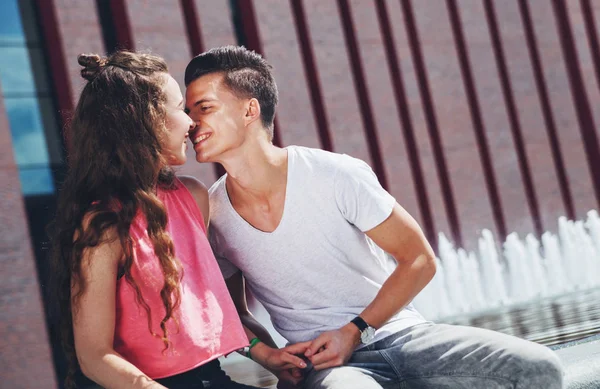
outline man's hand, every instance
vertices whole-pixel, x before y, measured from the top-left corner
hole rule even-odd
[[[287,382],[297,386],[304,378],[300,369],[306,368],[306,362],[296,355],[304,354],[311,342],[305,342],[291,345],[281,349],[272,348],[263,343],[259,343],[251,349],[253,359],[277,376],[279,380]]]
[[[325,332],[312,341],[305,355],[312,363],[316,371],[332,367],[340,366],[346,363],[350,358],[357,345],[360,343],[360,331],[353,323],[349,323],[338,330]]]

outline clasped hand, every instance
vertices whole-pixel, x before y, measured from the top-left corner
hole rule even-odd
[[[281,349],[270,349],[263,361],[263,365],[277,376],[279,380],[292,385],[298,385],[304,378],[302,373],[302,369],[306,368],[306,363],[298,355],[304,355],[312,364],[315,370],[322,370],[328,368],[340,366],[344,364],[348,361],[359,342],[359,331],[352,323],[337,330],[324,332],[312,341],[303,342],[291,345]],[[284,384],[278,386],[279,388],[290,387]]]
[[[324,332],[311,342],[299,343],[300,346],[308,343],[307,351],[303,354],[311,361],[315,370],[322,370],[328,368],[340,366],[344,364],[349,360],[357,345],[359,344],[360,334],[357,327],[353,324],[349,324],[337,330]]]
[[[252,351],[253,359],[259,362],[267,369],[277,376],[280,382],[285,382],[290,384],[297,385],[304,379],[301,370],[307,367],[306,362],[298,356],[305,353],[310,342],[305,342],[291,345],[280,349],[270,347],[262,343],[257,344]]]

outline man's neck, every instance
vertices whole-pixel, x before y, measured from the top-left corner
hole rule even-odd
[[[222,162],[228,175],[226,185],[230,199],[234,204],[264,202],[269,202],[273,195],[284,189],[287,182],[287,171],[288,157],[287,150],[268,144],[253,145],[242,150],[234,157]]]

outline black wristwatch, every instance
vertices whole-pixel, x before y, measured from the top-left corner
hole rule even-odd
[[[367,323],[359,316],[357,316],[350,322],[357,326],[361,334],[360,339],[362,344],[367,344],[372,341],[375,335],[375,328],[371,326]]]

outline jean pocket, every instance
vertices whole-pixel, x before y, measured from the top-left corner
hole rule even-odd
[[[347,364],[349,366],[369,371],[369,375],[372,375],[378,382],[388,382],[397,380],[398,374],[385,356],[383,352],[378,350],[366,350],[362,349],[354,353]]]

